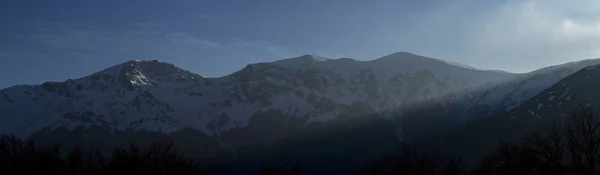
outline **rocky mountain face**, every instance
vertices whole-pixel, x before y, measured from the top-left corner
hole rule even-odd
[[[0,133],[13,133],[21,137],[34,140],[43,145],[60,144],[66,147],[81,146],[95,148],[109,148],[125,145],[129,142],[148,143],[158,140],[174,142],[177,149],[201,158],[234,159],[238,162],[254,162],[292,158],[309,162],[325,155],[340,162],[354,160],[344,165],[358,165],[372,156],[394,149],[399,143],[399,126],[389,112],[402,105],[437,98],[445,94],[453,94],[485,84],[504,80],[514,75],[509,73],[479,70],[469,67],[407,53],[396,53],[370,61],[358,61],[346,58],[338,59],[327,59],[310,55],[267,63],[250,64],[241,70],[224,77],[207,78],[159,61],[129,61],[82,78],[60,82],[51,82],[33,86],[15,86],[0,91]],[[352,158],[341,156],[345,152],[355,152]],[[379,149],[372,149],[377,142]],[[313,152],[318,147],[322,152]]]
[[[454,94],[448,94],[441,97],[428,100],[403,106],[396,111],[396,119],[402,121],[402,132],[407,140],[416,140],[452,129],[466,125],[469,122],[481,118],[488,118],[497,114],[509,111],[560,81],[564,78],[588,66],[600,64],[600,59],[590,59],[553,66],[522,74],[517,74],[507,79],[484,85],[471,90],[464,91]]]
[[[97,148],[110,148],[124,145],[130,142],[145,144],[156,140],[174,142],[177,149],[197,157],[219,161],[231,159],[238,168],[244,164],[269,160],[277,162],[295,160],[314,163],[303,166],[324,172],[321,163],[338,162],[340,169],[331,169],[330,174],[350,166],[356,167],[375,156],[394,150],[402,142],[412,142],[464,126],[464,128],[488,126],[472,124],[512,111],[528,111],[521,107],[529,104],[532,98],[583,67],[600,63],[600,60],[588,60],[550,67],[524,74],[514,74],[498,71],[486,71],[458,64],[402,52],[389,55],[370,61],[357,61],[349,58],[329,59],[308,55],[273,62],[252,64],[227,76],[216,78],[207,78],[159,61],[129,61],[79,79],[28,86],[17,86],[0,90],[0,133],[12,133],[24,138],[35,140],[44,145],[56,144]],[[531,114],[558,104],[549,105],[545,103]],[[556,99],[563,98],[557,94]]]
[[[566,64],[553,66],[538,70],[515,77],[515,79],[500,83],[491,87],[484,87],[481,91],[476,91],[474,95],[468,96],[463,96],[464,98],[471,99],[468,105],[470,108],[466,114],[470,119],[474,119],[480,116],[490,116],[500,112],[509,111],[514,108],[555,84],[564,78],[586,67],[594,65],[600,64],[600,59],[590,59],[592,60],[587,60],[572,62]],[[482,107],[488,109],[483,111],[476,109]]]
[[[276,113],[286,120],[292,118],[305,120],[303,124],[331,120],[355,103],[361,103],[375,112],[380,113],[405,104],[430,99],[453,92],[506,78],[509,74],[460,67],[442,61],[406,53],[397,53],[371,61],[357,61],[349,59],[330,60],[310,55],[269,63],[252,64],[239,71],[227,76],[218,78],[207,78],[178,68],[173,65],[156,61],[130,61],[79,79],[62,82],[50,82],[34,86],[17,86],[1,90],[0,107],[1,133],[12,132],[25,138],[38,130],[49,127],[73,129],[80,126],[99,126],[119,130],[144,130],[168,133],[185,128],[196,129],[208,135],[216,135],[235,128],[243,128],[249,124],[251,116],[266,113]]]
[[[500,113],[488,118],[481,118],[473,121],[463,127],[458,128],[451,132],[444,133],[424,141],[423,145],[433,146],[443,151],[462,156],[470,163],[476,163],[480,158],[496,148],[500,142],[515,142],[533,132],[540,131],[544,127],[550,127],[556,124],[563,124],[573,112],[575,112],[581,108],[600,106],[600,95],[597,91],[600,86],[597,80],[600,76],[600,67],[597,65],[584,68],[552,85],[531,98],[526,100],[518,106],[508,111]]]

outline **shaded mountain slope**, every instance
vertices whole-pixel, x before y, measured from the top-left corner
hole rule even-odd
[[[600,78],[600,70],[596,64],[583,69],[567,77],[510,111],[501,113],[489,118],[482,118],[468,124],[451,132],[441,134],[425,141],[423,145],[433,146],[441,150],[457,155],[464,156],[471,164],[476,162],[484,155],[496,148],[499,142],[511,142],[516,141],[529,133],[537,131],[544,126],[549,126],[554,122],[560,123],[581,106],[585,107],[600,106],[600,94],[597,90],[600,86],[597,80]]]

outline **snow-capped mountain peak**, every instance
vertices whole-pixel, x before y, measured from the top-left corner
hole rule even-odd
[[[156,61],[132,60],[79,79],[33,86],[22,86],[3,90],[0,99],[0,122],[13,122],[4,128],[0,127],[0,132],[16,132],[25,137],[41,128],[60,127],[75,128],[81,126],[101,126],[119,130],[132,129],[136,130],[141,129],[165,132],[172,132],[182,128],[191,128],[199,130],[209,135],[216,135],[229,130],[248,126],[252,117],[274,110],[279,115],[270,117],[291,117],[302,118],[306,123],[332,120],[356,104],[361,104],[370,110],[381,113],[401,105],[431,98],[500,79],[510,75],[469,69],[445,63],[439,60],[427,58],[407,53],[397,53],[371,61],[358,61],[350,59],[328,59],[312,55],[308,55],[267,63],[252,64],[237,72],[220,78],[205,78],[167,63]],[[23,111],[25,107],[35,109]],[[11,118],[18,117],[19,121]]]
[[[155,85],[160,82],[179,82],[192,81],[198,79],[203,79],[204,77],[180,68],[172,64],[159,61],[160,60],[138,60],[136,59],[114,66],[93,74],[87,77],[108,76],[116,78],[123,83],[128,84],[127,81],[132,85],[136,86]]]

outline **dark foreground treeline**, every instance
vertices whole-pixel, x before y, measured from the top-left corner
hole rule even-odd
[[[111,156],[106,156],[98,151],[85,151],[78,149],[74,149],[63,155],[58,147],[48,148],[39,148],[35,146],[33,142],[24,142],[12,136],[6,135],[0,136],[0,172],[10,174],[74,174],[90,175],[101,174],[202,174],[197,164],[176,154],[169,146],[159,145],[157,144],[144,149],[135,146],[131,146],[126,149],[115,149]]]
[[[218,174],[213,167],[202,166],[196,162],[177,153],[170,145],[156,144],[143,148],[132,145],[125,149],[116,149],[109,155],[104,154],[99,151],[86,151],[78,149],[74,149],[63,155],[58,147],[48,148],[37,148],[33,141],[25,142],[20,140],[11,135],[0,135],[0,174],[39,174],[92,175],[138,174],[153,175]],[[265,175],[272,174],[300,174],[299,164],[294,164],[279,166],[264,164],[257,168],[256,172],[250,172],[249,174]]]
[[[600,174],[600,117],[589,108],[583,108],[574,114],[563,122],[556,122],[542,131],[529,136],[517,143],[504,144],[492,154],[484,158],[479,165],[468,170],[459,157],[446,156],[437,152],[424,153],[405,145],[399,153],[375,161],[365,166],[361,174],[439,175],[564,175],[568,174],[585,175]],[[99,151],[94,151],[75,149],[63,154],[58,147],[50,148],[38,148],[31,141],[25,142],[8,135],[1,135],[0,140],[0,173],[5,174],[78,174],[90,175],[111,174],[148,174],[152,175],[165,174],[221,174],[213,167],[203,166],[179,154],[169,145],[154,144],[148,147],[143,148],[132,145],[125,149],[116,149],[109,154],[104,154]],[[247,174],[302,174],[300,164],[293,163],[281,166],[263,164]]]
[[[459,157],[445,156],[438,153],[421,153],[406,146],[400,154],[384,158],[373,163],[363,170],[363,174],[392,174],[415,175],[465,175],[469,174],[478,175],[587,175],[600,174],[600,116],[590,108],[582,107],[564,121],[555,121],[549,126],[544,126],[540,132],[531,134],[516,143],[500,143],[499,149],[495,150],[491,155],[485,156],[478,166],[467,170]]]

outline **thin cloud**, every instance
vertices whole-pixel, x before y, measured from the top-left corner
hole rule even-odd
[[[169,32],[160,30],[153,24],[139,24],[135,25],[136,29],[119,28],[119,29],[104,27],[91,27],[84,25],[71,25],[39,22],[35,24],[37,31],[27,34],[27,38],[33,43],[52,47],[53,49],[62,50],[66,53],[79,52],[77,53],[110,51],[111,52],[124,52],[128,51],[135,52],[143,52],[149,49],[160,49],[166,46],[178,46],[185,47],[191,50],[202,48],[211,48],[218,47],[219,43],[199,38],[191,34],[183,32]]]
[[[530,0],[528,1],[512,1],[497,9],[492,15],[492,20],[483,22],[477,24],[482,30],[471,38],[478,47],[474,47],[481,51],[485,51],[491,53],[506,53],[513,52],[512,57],[520,57],[529,61],[535,61],[543,66],[581,59],[586,59],[600,56],[598,51],[600,50],[600,29],[589,21],[573,18],[574,14],[590,13],[590,7],[600,7],[597,1],[580,1],[576,2],[557,0],[538,1]]]
[[[180,45],[191,46],[199,46],[214,47],[218,47],[219,43],[214,42],[206,40],[200,39],[188,33],[178,32],[174,32],[172,33],[166,33],[165,35],[172,43]]]
[[[285,47],[279,46],[266,46],[267,50],[268,50],[274,55],[279,58],[290,58],[298,55],[298,54]]]
[[[196,14],[191,15],[195,18],[204,20],[209,19],[212,17],[206,14],[198,13],[194,13]]]
[[[463,1],[450,1],[433,8],[414,20],[410,30],[400,37],[388,39],[384,37],[394,36],[393,31],[381,32],[380,40],[391,41],[403,40],[411,43],[409,47],[419,47],[431,56],[444,58],[453,57],[459,60],[454,61],[468,63],[476,67],[487,69],[500,69],[515,72],[525,72],[546,66],[584,59],[600,58],[600,16],[600,0],[508,0],[485,6],[480,4]]]
[[[132,26],[136,28],[149,29],[158,29],[163,27],[159,25],[151,22],[136,22],[138,23],[133,23]]]
[[[13,54],[5,53],[1,53],[0,51],[0,57],[6,57],[13,56]]]
[[[277,58],[289,58],[300,55],[300,54],[297,53],[292,51],[288,48],[283,46],[272,45],[267,43],[263,41],[252,41],[246,40],[239,38],[234,38],[232,44],[234,46],[249,47],[264,50],[268,52]]]
[[[287,47],[283,46],[279,46],[270,44],[264,41],[252,41],[239,38],[234,38],[232,44],[233,46],[248,47],[267,51],[268,52],[275,57],[279,59],[290,58],[309,53],[312,53],[318,56],[329,58],[340,58],[347,57],[343,54],[335,53],[320,50],[313,52],[301,52],[295,51]]]

